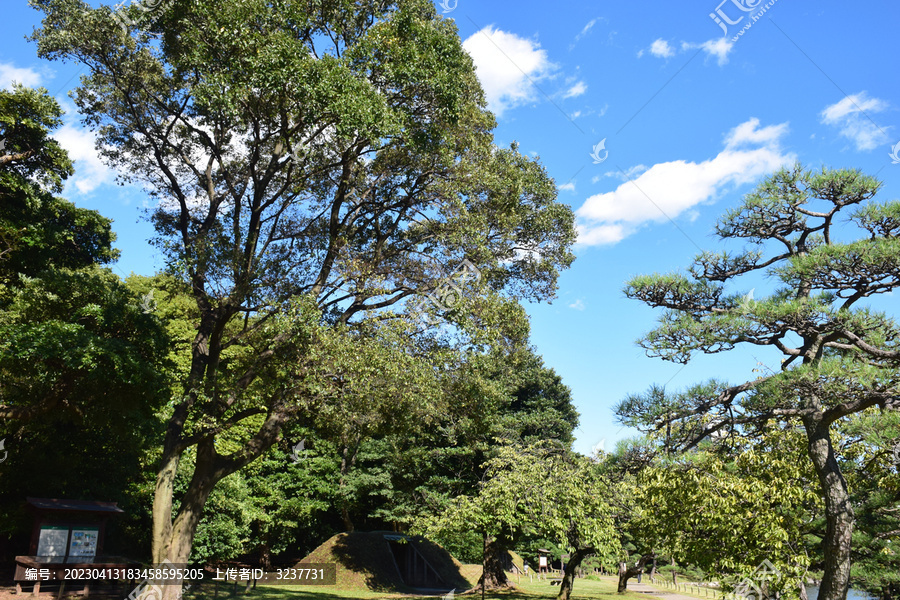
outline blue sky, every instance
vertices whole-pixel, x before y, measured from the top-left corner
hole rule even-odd
[[[754,368],[776,367],[781,357],[758,349],[736,350],[726,354],[698,358],[685,367],[646,357],[633,341],[655,325],[655,312],[622,296],[623,283],[633,275],[684,268],[698,251],[719,247],[710,232],[717,216],[737,203],[765,174],[798,160],[810,167],[854,167],[883,180],[882,200],[900,198],[900,164],[894,164],[890,152],[900,153],[900,60],[896,40],[900,6],[895,1],[779,0],[692,0],[663,3],[486,2],[471,0],[440,0],[437,10],[455,21],[499,121],[495,140],[503,146],[517,140],[522,151],[539,157],[560,188],[559,198],[574,208],[580,223],[576,262],[561,278],[558,299],[551,305],[529,305],[535,346],[570,387],[582,418],[575,449],[587,453],[605,439],[605,449],[632,433],[615,423],[611,407],[627,394],[644,391],[654,381],[674,390],[713,376],[734,381],[752,377]],[[24,40],[41,18],[22,0],[6,0],[0,30],[0,87],[13,80],[48,88],[69,110],[66,125],[55,134],[76,160],[76,174],[66,189],[67,198],[114,219],[122,256],[116,271],[149,274],[159,267],[158,257],[146,241],[153,232],[140,215],[148,200],[138,189],[114,185],[115,175],[97,159],[91,134],[80,127],[67,93],[77,80],[77,67],[37,60],[34,45]],[[760,278],[735,291],[765,295],[768,282]],[[891,310],[895,298],[886,298],[881,307]]]

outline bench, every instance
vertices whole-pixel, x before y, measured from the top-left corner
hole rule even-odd
[[[550,579],[550,585],[552,586],[557,585],[561,585],[563,579],[561,578],[554,578]]]

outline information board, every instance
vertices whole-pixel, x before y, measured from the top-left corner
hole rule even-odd
[[[37,554],[44,562],[62,562],[66,556],[66,552],[69,536],[69,527],[57,527],[45,526],[40,530]]]
[[[72,530],[68,556],[69,556],[68,562],[81,562],[87,559],[92,559],[96,556],[99,531],[97,528],[80,528]]]

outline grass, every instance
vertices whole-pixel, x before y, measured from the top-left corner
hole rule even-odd
[[[231,595],[222,587],[216,600],[341,600],[350,598],[365,599],[441,598],[441,595],[421,596],[398,594],[389,594],[360,590],[344,590],[329,586],[308,587],[292,586],[259,586],[246,594]],[[633,593],[617,594],[615,582],[586,579],[576,579],[572,595],[572,599],[591,600],[647,600],[645,595]],[[489,593],[485,594],[485,600],[536,600],[541,598],[550,599],[556,598],[560,587],[550,585],[549,581],[530,581],[525,577],[517,584],[514,576],[511,580],[518,588],[509,592]],[[186,594],[186,600],[213,600],[214,595],[212,586],[205,586],[195,592],[191,591]],[[463,594],[456,592],[456,598],[478,600],[482,597],[480,593]]]

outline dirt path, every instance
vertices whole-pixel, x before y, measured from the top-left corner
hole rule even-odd
[[[698,600],[696,597],[688,596],[665,590],[661,590],[653,586],[646,583],[638,583],[633,579],[628,582],[627,591],[636,593],[645,594],[652,596],[661,600]]]

